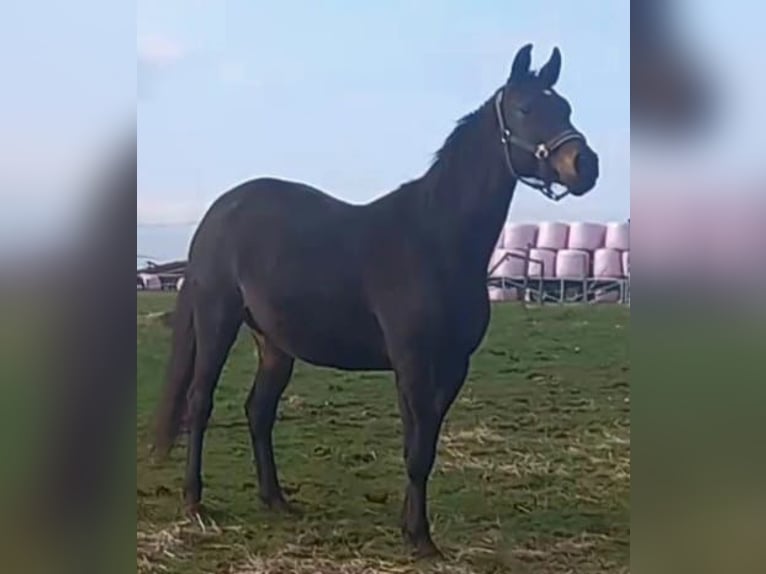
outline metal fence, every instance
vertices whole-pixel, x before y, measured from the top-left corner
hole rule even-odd
[[[515,289],[519,295],[518,301],[534,303],[605,303],[609,302],[630,305],[630,277],[579,277],[575,278],[559,277],[547,277],[544,261],[528,256],[522,256],[516,253],[506,253],[488,272],[488,285],[506,290]],[[532,276],[526,275],[515,277],[497,276],[496,271],[509,258],[516,258],[524,261],[526,270],[531,262],[539,265],[540,275]]]

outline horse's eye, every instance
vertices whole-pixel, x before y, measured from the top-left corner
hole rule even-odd
[[[521,116],[525,116],[529,114],[530,110],[528,107],[519,107],[515,109],[517,109],[517,113]]]

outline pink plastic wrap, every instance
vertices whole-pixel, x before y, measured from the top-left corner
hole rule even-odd
[[[556,254],[555,273],[556,277],[560,278],[583,279],[589,276],[590,268],[590,254],[584,251],[569,249],[559,250]]]
[[[496,242],[495,247],[497,249],[503,248],[504,244],[505,230],[503,227],[500,231],[498,238]]]
[[[614,290],[598,289],[594,294],[594,298],[595,302],[602,303],[617,303],[620,299],[620,295],[618,291]]]
[[[620,251],[613,249],[604,248],[594,251],[593,260],[593,276],[597,278],[620,278],[623,276],[622,267],[622,259]]]
[[[575,249],[593,251],[604,246],[604,242],[607,229],[605,225],[599,223],[579,222],[569,224],[568,249]]]
[[[514,288],[508,288],[504,289],[500,287],[490,286],[489,285],[488,290],[489,300],[494,302],[519,300],[518,290]]]
[[[526,260],[527,254],[526,250],[516,249],[496,249],[491,258],[489,268],[490,276],[497,278],[505,277],[512,278],[524,277],[526,273]]]
[[[504,300],[504,291],[501,287],[489,286],[488,291],[489,300],[493,302],[502,301]]]
[[[611,222],[606,225],[604,247],[618,250],[625,251],[630,249],[630,227],[628,222]]]
[[[507,249],[524,249],[535,246],[538,234],[538,226],[535,224],[524,223],[506,222],[503,233],[503,247]]]
[[[555,268],[556,252],[552,250],[548,249],[532,248],[529,253],[530,260],[529,264],[528,273],[530,277],[539,277],[552,278],[555,274]]]
[[[627,250],[622,252],[622,271],[624,276],[630,277],[630,269],[629,260],[630,252],[631,251]]]
[[[543,222],[539,224],[536,245],[537,248],[553,250],[563,249],[567,247],[569,228],[568,224],[557,222]]]
[[[493,269],[497,266],[507,251],[502,248],[496,248],[493,252],[490,259],[488,267],[488,272],[491,276],[494,272]]]
[[[158,275],[147,273],[140,273],[139,276],[143,282],[144,289],[149,290],[161,290],[162,286],[161,280]]]

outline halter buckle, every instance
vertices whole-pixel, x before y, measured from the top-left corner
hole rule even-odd
[[[537,159],[541,161],[548,159],[550,152],[548,148],[544,143],[539,143],[536,148],[534,154]]]

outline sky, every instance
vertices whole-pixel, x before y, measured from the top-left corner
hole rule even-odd
[[[0,22],[0,68],[2,75],[0,94],[0,264],[6,256],[28,257],[30,251],[49,249],[50,245],[70,236],[77,226],[91,199],[83,182],[93,176],[95,165],[101,163],[117,136],[132,130],[135,124],[136,70],[135,38],[136,34],[135,3],[121,0],[69,0],[62,2],[47,0],[3,0]]]
[[[629,12],[627,3],[602,0],[533,2],[427,0],[418,2],[282,1],[172,1],[138,0],[138,132],[139,138],[138,253],[161,260],[185,256],[194,225],[215,198],[239,182],[264,175],[304,181],[352,203],[365,203],[422,174],[458,119],[479,106],[506,80],[515,51],[528,42],[533,43],[533,68],[544,65],[555,45],[563,52],[563,68],[557,88],[573,105],[573,121],[601,156],[602,174],[597,188],[585,197],[552,203],[533,190],[519,186],[510,211],[512,220],[623,220],[629,216],[630,154],[629,97]],[[590,3],[598,10],[582,9]]]
[[[511,220],[622,220],[630,214],[631,181],[651,176],[684,182],[718,172],[726,193],[735,193],[740,180],[748,176],[760,181],[766,121],[766,78],[758,61],[766,46],[762,28],[766,5],[744,0],[721,2],[678,1],[683,30],[703,58],[711,76],[724,91],[725,111],[714,137],[689,147],[667,142],[631,148],[629,117],[629,12],[627,2],[597,0],[532,2],[432,0],[374,3],[345,1],[173,0],[68,0],[6,0],[0,26],[0,69],[4,70],[0,104],[0,255],[76,228],[87,197],[77,176],[92,169],[117,133],[137,128],[139,147],[137,252],[161,260],[184,257],[194,225],[171,225],[196,222],[217,196],[246,179],[267,175],[303,180],[355,204],[371,200],[422,174],[457,120],[483,102],[505,80],[514,54],[523,43],[534,42],[533,67],[543,65],[555,44],[563,51],[563,67],[558,89],[572,102],[574,121],[601,155],[602,175],[596,189],[584,197],[552,203],[530,189],[519,187],[510,211]]]

